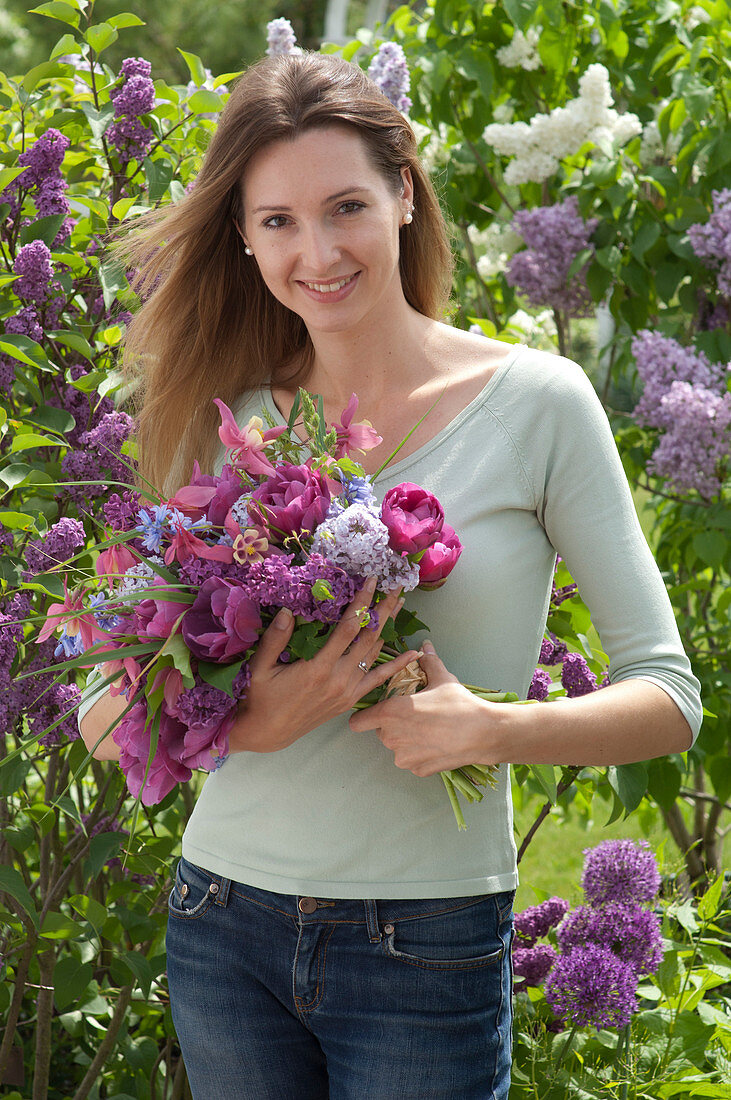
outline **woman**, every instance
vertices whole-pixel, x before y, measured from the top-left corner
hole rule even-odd
[[[230,737],[231,756],[207,781],[187,828],[170,908],[168,966],[173,1014],[195,1096],[286,1100],[507,1097],[509,1088],[511,906],[517,879],[507,767],[500,767],[498,788],[469,810],[467,833],[459,833],[437,772],[471,762],[599,765],[633,761],[688,748],[701,723],[698,688],[680,643],[665,589],[639,529],[607,420],[580,368],[566,360],[461,332],[441,322],[451,276],[446,230],[409,125],[359,69],[336,58],[306,54],[267,59],[248,70],[231,95],[193,191],[172,211],[150,216],[129,250],[151,295],[133,324],[126,354],[142,364],[145,387],[139,435],[144,475],[171,490],[187,478],[193,457],[215,458],[215,396],[236,407],[240,424],[265,407],[278,423],[287,420],[299,384],[323,396],[327,421],[336,421],[354,391],[384,442],[364,460],[373,473],[427,411],[431,411],[378,480],[378,495],[400,481],[415,481],[438,495],[465,548],[458,568],[439,591],[409,594],[409,606],[426,618],[439,651],[422,643],[428,689],[349,716],[353,704],[383,678],[372,666],[380,643],[358,625],[357,609],[374,587],[366,585],[322,652],[311,661],[276,664],[294,626],[281,612],[253,658],[251,690]],[[530,708],[477,701],[460,682],[527,692],[543,633],[556,552],[567,560],[611,659],[609,687],[592,695]],[[91,746],[122,710],[119,701],[104,697],[86,711],[81,730]],[[97,755],[116,755],[108,738]]]

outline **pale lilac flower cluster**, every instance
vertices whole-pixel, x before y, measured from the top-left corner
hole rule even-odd
[[[120,457],[122,446],[130,435],[133,427],[132,418],[123,412],[116,411],[105,414],[94,428],[83,433],[79,439],[79,449],[69,452],[62,461],[63,480],[84,482],[86,484],[69,486],[66,491],[76,502],[82,502],[106,492],[109,481],[128,482],[132,475],[129,465]]]
[[[52,685],[37,701],[29,714],[30,734],[35,735],[58,722],[54,729],[40,737],[39,743],[49,749],[64,742],[76,740],[80,737],[77,718],[77,711],[81,696],[80,690],[76,684],[66,684],[58,683]]]
[[[691,226],[688,230],[688,237],[696,255],[712,269],[717,271],[717,282],[720,293],[731,298],[731,188],[712,192],[713,210],[707,222]]]
[[[703,352],[683,346],[673,339],[644,329],[633,339],[632,349],[644,390],[634,412],[637,422],[659,429],[664,433],[648,464],[648,471],[666,479],[680,493],[696,491],[708,499],[720,493],[731,453],[731,396],[726,387],[727,368],[722,363],[712,364]]]
[[[105,501],[102,509],[106,523],[115,531],[124,532],[131,531],[136,527],[141,498],[139,493],[133,490],[124,490],[121,494],[113,493]]]
[[[563,659],[561,677],[561,682],[569,698],[579,697],[596,691],[598,687],[596,676],[589,667],[584,657],[577,653],[567,653]]]
[[[273,608],[288,607],[293,613],[309,621],[332,623],[339,621],[345,608],[354,597],[357,587],[356,581],[343,570],[314,551],[303,565],[292,565],[293,555],[276,555],[249,566],[244,579],[246,594],[258,606]],[[326,584],[332,594],[331,598],[318,599],[312,592],[318,581]]]
[[[296,46],[296,37],[291,22],[285,18],[277,18],[267,23],[267,48],[266,52],[269,56],[301,53],[300,48]]]
[[[593,849],[586,849],[582,884],[588,904],[578,907],[565,916],[555,932],[560,954],[546,982],[545,994],[554,1014],[575,1026],[621,1027],[627,1024],[637,1009],[636,989],[639,976],[655,972],[662,959],[659,919],[653,911],[644,907],[653,902],[659,889],[660,879],[655,860],[646,843],[619,840],[604,842]]]
[[[35,239],[19,249],[13,264],[13,272],[17,277],[12,288],[19,298],[44,304],[49,298],[53,276],[53,267],[49,248],[41,239]]]
[[[366,504],[354,503],[337,514],[328,516],[316,530],[312,546],[313,551],[335,563],[348,572],[363,576],[376,575],[379,579],[379,589],[388,592],[402,586],[404,593],[413,590],[419,584],[419,567],[393,551],[389,545],[389,530],[380,518]]]
[[[383,42],[368,67],[368,75],[393,105],[400,111],[406,113],[411,109],[412,102],[408,95],[410,87],[410,78],[408,65],[402,46],[393,42]]]
[[[520,211],[515,216],[513,226],[526,242],[527,248],[511,257],[506,273],[507,283],[517,287],[534,306],[549,306],[556,310],[563,310],[574,316],[584,316],[592,309],[593,303],[580,272],[569,280],[569,270],[576,256],[583,251],[591,248],[590,239],[598,224],[598,219],[592,218],[585,222],[580,215],[576,198],[572,196],[562,203]]]
[[[42,339],[43,331],[39,321],[39,316],[34,306],[27,305],[20,308],[17,313],[6,318],[4,322],[5,334],[11,334],[26,335],[37,342]],[[15,382],[17,361],[10,356],[0,354],[0,392],[8,392]]]
[[[44,537],[29,542],[25,550],[25,566],[24,579],[28,580],[34,575],[49,570],[72,557],[75,551],[84,545],[86,537],[83,525],[78,519],[63,517],[51,526]]]
[[[140,116],[147,114],[153,109],[155,101],[154,85],[151,79],[151,64],[142,58],[128,58],[123,61],[120,76],[123,82],[121,87],[111,96],[116,120],[107,128],[106,137],[115,146],[121,164],[125,165],[131,160],[141,161],[149,150],[153,139],[153,131],[142,122]]]
[[[152,556],[145,561],[129,567],[125,572],[118,590],[121,596],[127,596],[134,592],[143,591],[151,586],[157,575],[154,569],[147,562],[152,561],[159,565],[163,565],[163,558]]]
[[[527,71],[536,70],[540,65],[540,58],[537,51],[537,46],[540,40],[541,28],[529,28],[525,34],[519,29],[515,28],[512,39],[508,45],[499,48],[496,52],[497,61],[506,68],[521,68]]]
[[[528,122],[491,123],[484,131],[483,139],[499,153],[513,158],[505,171],[505,181],[509,184],[544,181],[557,172],[562,159],[576,154],[585,143],[596,145],[622,145],[643,131],[638,117],[628,113],[620,115],[614,108],[608,70],[600,64],[592,64],[579,79],[579,96],[547,114],[537,114]]]
[[[38,216],[63,215],[65,219],[54,241],[54,245],[59,245],[68,237],[76,221],[68,218],[70,208],[66,195],[66,183],[60,170],[69,142],[67,136],[54,128],[48,128],[18,159],[18,164],[26,167],[26,171],[16,178],[0,195],[0,203],[10,203],[12,218],[17,217],[22,200],[22,192],[30,192],[35,202]]]

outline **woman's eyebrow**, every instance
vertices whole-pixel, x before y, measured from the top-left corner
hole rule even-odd
[[[323,202],[324,205],[350,194],[367,192],[370,190],[367,187],[353,186],[340,191],[327,197]],[[274,204],[270,203],[256,208],[251,213],[256,214],[261,212],[274,210],[284,212],[291,212],[292,208],[285,205]]]

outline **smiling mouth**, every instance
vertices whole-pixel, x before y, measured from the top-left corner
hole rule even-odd
[[[323,283],[300,280],[301,284],[309,289],[321,293],[334,293],[342,289],[354,280],[359,272],[357,272],[352,275],[329,283]]]

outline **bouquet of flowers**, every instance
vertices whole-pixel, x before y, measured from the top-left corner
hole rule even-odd
[[[433,493],[407,482],[388,491],[379,505],[370,478],[352,456],[382,442],[368,421],[354,422],[358,401],[354,393],[338,424],[325,425],[322,401],[300,389],[287,426],[267,425],[257,416],[240,429],[230,409],[217,399],[228,460],[219,476],[203,475],[195,462],[192,480],[170,499],[148,498],[130,490],[113,500],[113,529],[100,547],[94,578],[64,578],[64,600],[50,607],[38,641],[60,634],[56,655],[75,667],[97,666],[98,686],[126,696],[126,709],[112,732],[130,792],[147,805],[158,802],[196,769],[210,771],[222,766],[228,754],[228,736],[251,681],[248,663],[264,630],[283,606],[295,615],[295,629],[279,661],[311,658],[318,651],[368,576],[378,577],[374,598],[362,615],[364,628],[378,626],[378,604],[388,593],[441,586],[460,557],[461,544]],[[442,775],[460,827],[465,827],[456,791],[472,801],[482,798],[480,787],[494,780],[491,767],[469,766]],[[406,636],[426,627],[404,608],[384,628],[381,662],[407,651]],[[412,662],[398,683],[377,690],[410,693],[420,686],[418,663]],[[308,437],[305,444],[293,432],[300,414]],[[479,692],[485,699],[516,700],[515,694]]]

